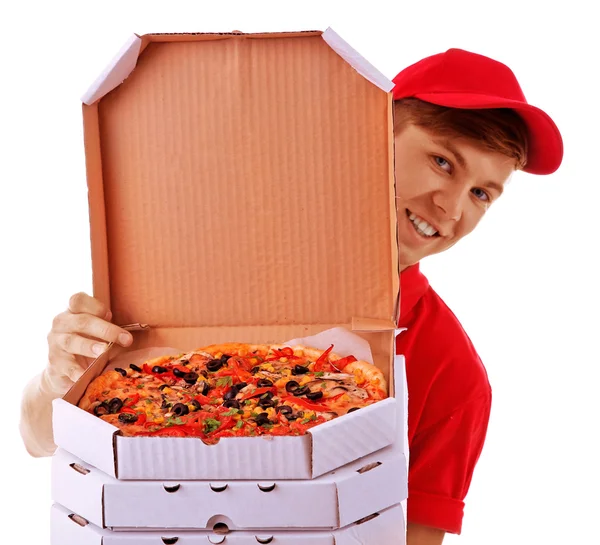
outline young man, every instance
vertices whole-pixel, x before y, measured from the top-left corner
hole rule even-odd
[[[483,365],[458,321],[428,284],[418,267],[420,259],[447,249],[473,230],[489,206],[500,196],[504,184],[516,168],[543,175],[556,171],[562,159],[562,141],[557,128],[545,113],[527,104],[515,77],[507,67],[485,57],[456,49],[424,59],[404,70],[394,79],[396,164],[398,196],[398,238],[400,246],[402,299],[400,325],[408,329],[399,336],[397,350],[406,356],[409,397],[409,430],[410,456],[407,545],[440,545],[446,532],[460,533],[463,505],[475,465],[483,447],[491,404],[491,391]],[[103,304],[83,293],[71,297],[68,310],[55,317],[49,337],[49,363],[45,370],[28,384],[22,400],[21,431],[27,450],[34,456],[50,455],[55,451],[51,423],[51,399],[62,396],[96,355],[102,352],[111,340],[127,347],[132,341],[131,335],[110,322],[111,314]]]
[[[498,199],[508,178],[517,169],[536,174],[550,174],[560,166],[563,152],[561,136],[555,124],[544,112],[527,104],[516,78],[508,67],[487,57],[452,48],[445,53],[426,58],[402,71],[394,80],[398,232],[401,266],[401,315],[399,325],[408,329],[398,337],[397,351],[406,356],[409,399],[408,426],[410,453],[408,519],[408,545],[436,545],[442,543],[445,532],[460,533],[464,503],[474,469],[484,443],[491,406],[491,391],[485,369],[468,337],[456,318],[430,286],[419,269],[419,260],[449,248],[474,229],[490,205]]]

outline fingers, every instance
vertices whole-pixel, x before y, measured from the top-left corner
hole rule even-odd
[[[53,323],[51,334],[67,334],[52,340],[60,340],[60,346],[66,351],[73,354],[84,354],[75,350],[82,350],[84,346],[86,350],[93,350],[93,345],[89,343],[83,343],[82,340],[76,339],[74,336],[78,335],[90,338],[97,341],[103,348],[97,347],[94,353],[96,356],[104,350],[109,342],[114,342],[125,346],[129,346],[133,339],[130,333],[116,325],[92,314],[86,313],[74,313],[67,311],[56,316]],[[85,353],[90,357],[92,357],[91,353]]]
[[[97,299],[90,296],[83,292],[79,292],[70,297],[68,308],[71,313],[78,314],[86,313],[108,320],[112,317],[107,307]]]
[[[108,347],[108,343],[100,341],[96,339],[91,339],[75,333],[54,333],[49,336],[49,340],[51,359],[53,355],[59,356],[61,351],[68,354],[83,356],[94,359],[104,352]]]

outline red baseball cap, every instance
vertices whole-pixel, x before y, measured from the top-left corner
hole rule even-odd
[[[542,110],[528,103],[514,74],[506,65],[485,56],[460,49],[452,48],[445,52],[425,58],[401,71],[393,80],[394,84],[393,95],[394,100],[411,97],[441,106],[466,109],[508,108],[516,111],[524,121],[529,133],[527,162],[524,171],[534,174],[550,174],[556,171],[562,162],[563,154],[563,141],[558,128],[551,118]]]

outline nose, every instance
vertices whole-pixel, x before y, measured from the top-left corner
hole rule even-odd
[[[446,219],[458,222],[461,218],[464,210],[465,199],[467,196],[466,191],[459,187],[451,188],[447,187],[438,191],[433,194],[433,202],[443,213]]]

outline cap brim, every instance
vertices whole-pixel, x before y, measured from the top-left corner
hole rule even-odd
[[[524,121],[529,132],[527,164],[523,170],[530,173],[543,175],[555,172],[559,167],[563,158],[563,141],[559,129],[550,117],[543,110],[523,102],[492,96],[457,93],[430,93],[414,95],[417,99],[447,107],[467,109],[509,108],[517,111]]]

